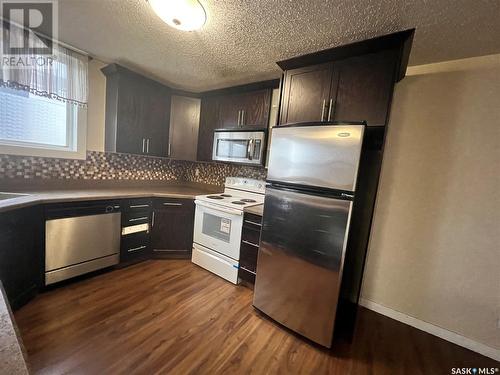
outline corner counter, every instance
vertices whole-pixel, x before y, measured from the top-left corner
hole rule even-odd
[[[13,375],[29,374],[23,345],[9,305],[1,282],[0,283],[0,368],[2,373]]]

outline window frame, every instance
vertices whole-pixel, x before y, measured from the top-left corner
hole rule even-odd
[[[32,142],[12,141],[0,139],[0,154],[7,154],[24,156],[45,157],[73,159],[86,159],[87,117],[87,108],[73,104],[67,103],[68,109],[66,122],[67,130],[67,142],[68,146],[49,145],[41,143]],[[71,122],[72,126],[68,126]]]

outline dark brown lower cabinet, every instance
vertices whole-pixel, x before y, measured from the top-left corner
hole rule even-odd
[[[151,231],[150,226],[152,215],[152,202],[150,198],[144,199],[135,199],[125,200],[121,202],[122,210],[122,231],[120,251],[120,266],[125,266],[151,258]],[[124,228],[132,229],[137,228],[136,231],[132,230],[128,233],[123,231]]]
[[[193,199],[162,199],[158,198],[153,201],[153,213],[151,241],[153,257],[160,258],[190,258],[192,250],[194,219],[195,207]]]
[[[262,217],[254,214],[245,213],[244,218],[241,243],[240,248],[240,261],[238,273],[238,276],[241,280],[251,284],[255,283],[256,268],[260,239],[262,221]]]
[[[29,301],[37,292],[42,280],[42,267],[43,257],[40,245],[41,241],[42,215],[39,207],[33,207],[14,210],[0,214],[0,278],[12,309],[17,309]]]

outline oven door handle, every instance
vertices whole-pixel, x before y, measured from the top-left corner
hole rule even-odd
[[[217,205],[215,205],[201,201],[197,200],[195,200],[195,204],[198,206],[206,207],[207,208],[226,213],[234,215],[242,216],[244,211],[240,210],[232,209],[224,207]]]

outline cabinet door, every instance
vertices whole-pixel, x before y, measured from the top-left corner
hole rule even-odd
[[[333,67],[333,63],[326,63],[297,69],[289,70],[285,72],[281,109],[280,124],[287,124],[287,123],[320,121],[324,120],[330,93],[332,79]]]
[[[145,144],[144,130],[143,126],[147,122],[146,118],[147,114],[147,101],[148,93],[145,86],[137,79],[125,76],[120,76],[118,86],[118,99],[116,119],[117,124],[116,137],[116,152],[139,154],[143,154],[145,150],[144,148]]]
[[[41,221],[42,215],[38,208],[27,208],[4,213],[0,215],[0,225],[1,229],[0,238],[0,279],[2,282],[10,304],[13,309],[17,309],[35,295],[41,283],[42,267],[42,250],[40,244]]]
[[[229,95],[220,97],[219,104],[219,123],[218,128],[235,128],[241,126],[241,113],[245,106],[245,95],[238,94],[236,95]]]
[[[144,129],[144,136],[146,139],[146,154],[153,156],[167,156],[167,152],[169,133],[170,107],[170,95],[168,90],[153,82],[148,82],[145,90],[147,93],[145,100],[147,104],[145,115],[145,120],[143,125]]]
[[[200,124],[198,136],[197,159],[199,161],[212,161],[212,155],[214,132],[218,125],[218,113],[219,99],[216,97],[207,97],[202,99],[200,114]]]
[[[264,128],[268,127],[271,99],[271,89],[265,89],[267,90],[262,90],[250,92],[243,95],[243,101],[241,126],[246,126]]]
[[[200,99],[196,98],[177,96],[172,96],[171,102],[170,125],[169,141],[167,155],[175,159],[196,161],[197,146],[198,140],[198,135],[200,116]]]
[[[115,64],[111,64],[102,70],[107,76],[106,89],[106,151],[159,156],[166,156],[168,141],[170,101],[170,89],[159,83],[128,70]]]
[[[194,201],[185,199],[167,200],[157,199],[155,203],[154,215],[152,231],[152,242],[153,256],[160,257],[178,257],[188,258],[191,256],[191,252],[193,240],[194,214]]]
[[[384,126],[387,122],[395,78],[396,56],[395,51],[388,50],[381,52],[349,58],[335,63],[334,68],[334,76],[331,96],[334,101],[331,117],[332,120],[341,121],[366,121],[368,126]]]

